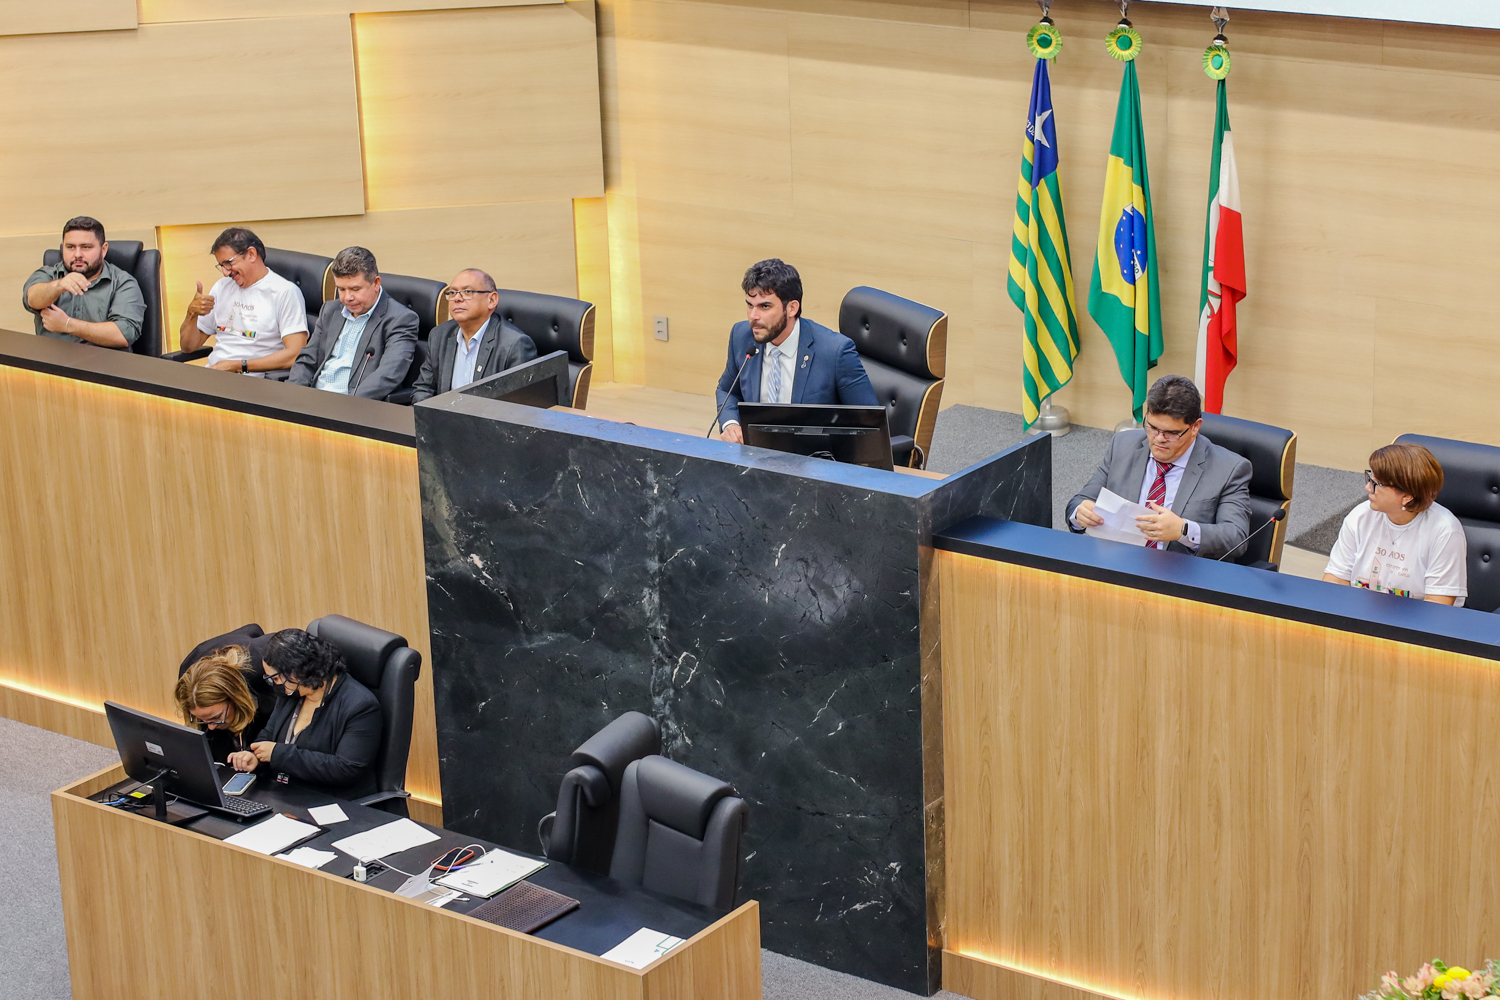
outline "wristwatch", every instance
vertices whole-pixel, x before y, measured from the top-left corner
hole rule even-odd
[[[241,374],[248,374],[249,372],[247,359],[242,359],[241,364]]]
[[[1189,531],[1189,526],[1188,521],[1184,520],[1181,534],[1180,538],[1187,538]]]

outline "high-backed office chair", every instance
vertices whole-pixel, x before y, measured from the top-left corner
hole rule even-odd
[[[729,784],[659,756],[647,756],[628,765],[622,778],[619,822],[609,874],[615,879],[686,900],[725,910],[734,907],[741,865],[741,842],[748,818],[748,807]]]
[[[849,290],[840,306],[839,331],[854,342],[878,400],[887,405],[894,464],[925,469],[942,393],[945,372],[947,316],[943,311],[865,285]]]
[[[1413,434],[1405,434],[1396,439],[1397,443],[1423,445],[1431,451],[1443,468],[1444,484],[1436,500],[1461,520],[1466,535],[1468,587],[1465,607],[1486,612],[1500,610],[1500,447]]]
[[[560,296],[501,288],[496,312],[534,340],[539,357],[560,350],[568,353],[571,407],[585,410],[591,377],[594,338],[595,308],[592,303]]]
[[[1296,436],[1292,431],[1270,425],[1218,414],[1204,413],[1201,432],[1214,443],[1248,459],[1253,467],[1250,483],[1250,531],[1254,532],[1271,520],[1277,508],[1290,512],[1295,468]],[[1259,533],[1235,549],[1229,559],[1242,565],[1277,571],[1282,557],[1288,522],[1285,518],[1273,528]]]
[[[413,386],[428,355],[428,338],[431,330],[448,319],[448,304],[442,293],[446,286],[442,281],[406,275],[384,274],[381,276],[383,293],[416,312],[418,319],[418,336],[409,370],[399,387],[387,398],[388,402],[410,406]]]
[[[109,241],[106,261],[132,275],[140,286],[145,305],[145,310],[139,336],[131,346],[131,352],[145,356],[161,357],[163,338],[163,295],[161,273],[161,255],[157,249],[146,249],[141,241]],[[56,265],[62,259],[60,250],[52,249],[44,252],[43,261],[44,266]]]
[[[308,633],[336,645],[343,655],[351,675],[375,693],[382,709],[382,736],[375,764],[377,792],[355,801],[403,816],[408,814],[404,783],[410,747],[414,708],[414,687],[420,672],[421,657],[402,636],[338,615],[328,615],[311,622],[307,628]]]
[[[266,247],[265,263],[269,269],[296,285],[303,296],[306,308],[309,336],[314,327],[323,303],[334,296],[331,272],[332,258],[302,252]]]
[[[660,752],[660,731],[656,721],[641,713],[632,711],[620,716],[578,747],[570,758],[571,769],[564,775],[559,791],[556,811],[544,817],[537,827],[544,857],[604,875],[609,875],[619,817],[619,794],[624,772],[631,762]]]

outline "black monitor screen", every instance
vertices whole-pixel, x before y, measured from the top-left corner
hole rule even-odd
[[[893,469],[887,410],[882,406],[740,403],[739,410],[745,443],[758,447],[887,470]]]
[[[167,788],[174,794],[189,801],[218,806],[223,802],[217,774],[205,733],[195,728],[165,720],[106,700],[105,711],[126,773],[135,781],[148,782],[166,768],[174,773],[167,779]]]
[[[556,351],[479,380],[461,390],[465,394],[542,408],[571,404],[571,396],[568,390],[570,379],[567,352]]]

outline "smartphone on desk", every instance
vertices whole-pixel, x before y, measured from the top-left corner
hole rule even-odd
[[[237,773],[222,786],[223,793],[230,795],[243,795],[255,784],[256,776],[249,772]]]

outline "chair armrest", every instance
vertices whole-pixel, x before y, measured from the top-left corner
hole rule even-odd
[[[162,354],[162,359],[181,363],[208,357],[212,352],[212,347],[202,347],[193,351],[179,351]]]
[[[410,793],[404,789],[397,789],[376,793],[353,800],[357,804],[370,807],[381,808],[384,803],[399,802],[401,806],[400,815],[406,815],[405,800],[410,798]]]

